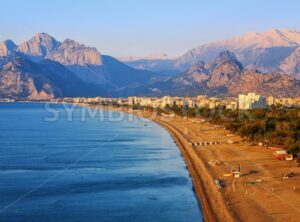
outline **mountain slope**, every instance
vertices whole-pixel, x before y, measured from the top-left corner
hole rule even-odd
[[[75,76],[63,66],[58,63],[51,61],[40,61],[38,64],[27,59],[20,57],[12,57],[1,65],[0,76],[0,97],[11,98],[39,100],[44,99],[50,99],[56,97],[65,97],[88,96],[92,96],[105,95],[105,91],[95,87],[82,81]]]
[[[300,79],[300,47],[298,47],[293,53],[282,61],[280,65],[280,69],[284,71],[285,73],[289,73],[292,76],[298,79]]]
[[[241,93],[250,92],[255,92],[264,95],[271,95],[279,97],[283,96],[288,97],[300,97],[300,81],[296,80],[290,76],[285,74],[274,74],[272,73],[264,75],[253,70],[245,70],[242,74],[237,76],[233,78],[228,87],[228,92],[227,92],[229,96],[235,96]]]
[[[47,99],[55,97],[94,96],[104,96],[155,95],[160,96],[168,94],[173,95],[191,96],[202,94],[223,96],[228,95],[237,95],[238,93],[252,91],[267,95],[271,94],[275,96],[299,96],[300,82],[282,72],[287,72],[295,76],[299,75],[300,42],[299,33],[295,32],[274,30],[268,33],[258,34],[249,34],[245,37],[240,37],[220,43],[210,44],[191,51],[187,57],[180,58],[175,62],[170,62],[171,67],[180,70],[187,66],[187,69],[172,77],[160,76],[150,71],[133,69],[112,57],[100,54],[97,49],[80,44],[70,39],[60,42],[45,33],[37,34],[29,40],[17,46],[11,41],[6,41],[0,44],[1,53],[0,60],[0,97],[42,99]],[[199,59],[210,57],[218,51],[229,46],[238,52],[238,56],[244,56],[243,64],[234,53],[228,50],[221,51],[212,59],[208,59],[206,63]],[[264,72],[275,65],[276,72],[263,73],[256,70],[256,65],[265,68]],[[254,58],[254,62],[244,68],[245,62]]]
[[[111,63],[112,59],[107,59],[98,52],[96,48],[86,46],[69,39],[67,39],[62,42],[58,41],[49,35],[44,33],[34,35],[30,40],[23,43],[18,47],[18,51],[34,61],[37,61],[47,59],[55,61],[65,66],[79,78],[85,82],[94,84],[113,92],[115,88],[130,87],[134,85],[142,85],[148,83],[153,77],[157,77],[157,75],[148,71],[137,70],[125,65],[121,62],[115,59]],[[132,78],[129,76],[134,76],[137,78]],[[123,75],[119,75],[122,71]]]
[[[255,92],[265,95],[271,95],[279,97],[283,96],[294,97],[300,96],[300,81],[299,81],[288,75],[275,73],[263,74],[256,70],[244,69],[241,63],[237,59],[233,53],[229,51],[224,51],[219,54],[212,63],[206,64],[203,62],[196,62],[189,70],[178,75],[163,81],[156,82],[147,86],[147,88],[141,88],[136,91],[137,94],[144,95],[142,94],[157,96],[167,95],[188,96],[196,96],[200,94],[206,94],[212,96],[236,96],[240,93]]]
[[[16,49],[17,48],[16,44],[13,41],[9,40],[5,40],[7,41],[0,42],[0,57],[3,57],[11,55]]]
[[[177,57],[167,55],[166,53],[155,53],[151,54],[147,56],[143,56],[139,57],[137,56],[133,56],[123,57],[119,58],[120,61],[125,62],[130,62],[142,60],[172,60],[176,58]]]
[[[51,36],[45,33],[36,33],[32,38],[27,41],[22,43],[18,46],[17,51],[24,54],[34,61],[37,61],[45,58],[49,53],[58,48],[58,47],[60,43],[55,39]]]
[[[145,70],[150,70],[157,73],[161,74],[165,76],[172,76],[176,74],[178,74],[178,70],[173,68],[174,62],[175,61],[177,57],[171,56],[166,55],[168,54],[163,53],[160,53],[156,54],[152,54],[148,56],[142,57],[134,57],[134,56],[122,58],[119,59],[127,65],[136,69]]]
[[[284,30],[282,31],[273,29],[263,33],[246,33],[245,35],[233,38],[228,40],[217,42],[212,43],[200,46],[191,50],[177,60],[177,64],[184,63],[192,63],[197,60],[201,59],[207,61],[211,61],[216,55],[222,51],[227,50],[234,52],[240,61],[245,65],[252,64],[256,57],[262,55],[262,52],[256,51],[260,49],[279,48],[297,48],[300,44],[300,33],[295,31]]]
[[[282,70],[281,64],[284,63],[288,66],[293,66],[293,64],[286,64],[291,60],[284,60],[294,53],[297,48],[300,47],[300,32],[287,30],[281,30],[273,29],[262,33],[256,33],[252,32],[227,40],[205,44],[190,50],[177,59],[167,61],[163,60],[158,60],[154,61],[148,60],[143,60],[127,62],[127,64],[133,67],[141,69],[155,71],[159,73],[167,74],[171,75],[180,73],[190,68],[196,61],[204,61],[211,63],[220,52],[227,50],[232,51],[243,65],[245,67],[258,70],[263,73],[273,72],[277,72]],[[283,69],[287,74],[296,76],[293,72],[287,69]],[[296,62],[300,62],[298,58]]]
[[[126,60],[125,64],[136,69],[143,70],[147,70],[155,72],[165,76],[172,76],[176,74],[178,74],[179,70],[178,69],[174,67],[174,64],[175,60],[167,59],[142,59],[141,60],[127,61]]]
[[[41,70],[39,66],[29,61],[26,61],[21,58],[16,58],[3,65],[1,69],[0,76],[0,97],[15,98],[40,99],[50,99],[56,96],[62,95],[59,89],[52,85],[51,81],[41,74]]]
[[[237,75],[239,75],[243,68],[242,64],[240,63],[232,52],[228,51],[224,51],[219,54],[211,65],[210,68],[211,72],[211,76],[209,81],[207,85],[211,88],[215,88],[225,86]]]
[[[66,39],[61,43],[59,45],[56,49],[51,51],[45,55],[46,58],[51,60],[56,61],[64,65],[82,65],[80,66],[89,65],[101,65],[102,63],[101,58],[101,54],[95,48],[88,47],[84,46],[86,45],[80,44],[70,39]]]

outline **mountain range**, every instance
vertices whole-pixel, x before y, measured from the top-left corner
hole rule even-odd
[[[21,43],[18,47],[13,41],[9,40],[0,43],[0,79],[1,83],[0,88],[0,95],[10,97],[33,98],[40,99],[61,96],[78,96],[83,95],[88,96],[94,96],[96,94],[100,96],[113,96],[114,92],[124,88],[132,88],[143,85],[160,78],[158,75],[150,71],[134,69],[124,64],[111,56],[101,55],[96,48],[88,47],[69,39],[60,42],[46,33],[37,33],[28,41]],[[27,82],[22,85],[14,83],[13,85],[7,80],[8,74],[6,67],[11,63],[18,64],[18,69],[9,70],[11,74],[15,70],[19,77],[26,79],[29,73],[33,78],[38,70],[42,70],[47,73],[37,73],[46,78],[49,83],[48,89],[50,85],[54,87],[52,91],[43,91],[43,96],[37,93],[30,95],[27,94],[32,91],[35,81],[31,85]],[[77,91],[73,94],[67,93],[63,93],[65,87],[67,88],[68,83],[74,80],[82,86],[86,86],[86,90],[81,89],[84,87],[77,87]],[[65,77],[66,85],[60,85],[59,90],[55,90],[56,82],[56,77],[59,78],[61,73],[68,73]],[[28,93],[12,94],[8,93],[7,88],[16,87],[20,87],[15,92],[20,92],[21,88],[26,85],[32,89],[22,89]],[[50,75],[49,70],[56,75],[52,75],[52,81],[49,80]],[[57,70],[52,67],[57,65]],[[92,89],[89,94],[89,89]],[[44,68],[48,66],[49,69]],[[58,91],[62,92],[60,95]]]
[[[132,56],[124,57],[120,57],[119,60],[123,62],[131,62],[141,60],[172,60],[178,58],[174,56],[170,56],[165,53],[153,53],[146,56]]]
[[[293,76],[300,80],[300,32],[295,31],[271,29],[271,30],[261,33],[250,32],[238,37],[219,42],[215,42],[203,45],[190,50],[183,55],[176,59],[166,61],[162,60],[158,61],[147,60],[146,59],[126,62],[130,66],[167,74],[176,74],[186,70],[195,63],[202,60],[208,62],[212,62],[215,57],[222,51],[228,50],[234,53],[245,68],[257,69],[259,71],[263,73],[276,72],[282,72]]]
[[[210,63],[206,63],[203,61],[199,61],[195,63],[186,71],[172,77],[168,78],[163,81],[158,81],[147,86],[136,90],[137,95],[160,96],[166,95],[179,96],[196,96],[200,94],[204,94],[212,96],[236,96],[241,93],[254,92],[267,96],[271,95],[278,97],[284,96],[289,97],[300,97],[300,81],[287,74],[281,73],[270,73],[264,74],[254,69],[244,68],[242,64],[232,52],[228,51],[223,51]]]
[[[261,34],[251,33],[233,39],[201,46],[191,50],[177,59],[171,58],[164,54],[151,56],[146,58],[132,58],[123,59],[124,63],[108,55],[103,55],[95,48],[89,47],[69,39],[60,42],[53,37],[45,33],[38,33],[28,40],[18,45],[9,39],[0,43],[0,97],[38,100],[59,97],[98,96],[107,96],[111,97],[137,95],[160,96],[164,95],[189,96],[204,94],[215,96],[235,96],[240,93],[249,92],[256,92],[264,95],[285,96],[300,96],[300,83],[298,79],[300,75],[300,32],[285,30],[272,30]]]

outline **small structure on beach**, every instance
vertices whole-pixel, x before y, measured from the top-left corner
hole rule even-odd
[[[175,114],[173,113],[169,114],[163,113],[159,114],[163,117],[168,118],[174,118],[175,116]]]
[[[241,172],[239,171],[233,171],[232,174],[234,178],[238,178],[242,176]]]
[[[228,140],[227,141],[228,144],[233,144],[234,142],[230,139]]]
[[[286,160],[286,158],[290,158],[290,154],[286,153],[288,152],[284,150],[276,150],[273,154],[275,159],[278,160]]]
[[[221,189],[222,188],[221,181],[219,179],[215,179],[215,183],[218,189]]]
[[[196,147],[197,146],[204,146],[213,145],[217,145],[222,144],[222,142],[216,141],[203,141],[199,142],[190,142],[189,145],[192,146]]]
[[[241,169],[241,165],[239,164],[237,168],[238,169],[233,169],[231,165],[231,171],[230,169],[231,174],[234,178],[238,178],[242,176]]]
[[[223,164],[223,161],[221,160],[212,160],[207,163],[212,166],[221,165]]]
[[[225,129],[224,125],[214,125],[214,128],[217,129]]]

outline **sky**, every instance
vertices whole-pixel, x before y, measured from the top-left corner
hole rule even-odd
[[[96,47],[101,53],[117,57],[134,56],[144,56],[150,54],[163,52],[173,56],[178,56],[193,48],[206,43],[227,39],[248,32],[262,32],[272,28],[283,29],[300,30],[300,0],[171,0],[42,0],[28,0],[24,1],[16,0],[0,0],[1,11],[0,16],[0,40],[12,39],[17,44],[27,40],[36,33],[46,32],[60,41],[70,38],[88,46]]]

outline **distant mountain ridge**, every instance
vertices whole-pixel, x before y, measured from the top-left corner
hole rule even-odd
[[[7,40],[3,42],[0,42],[0,57],[3,57],[11,55],[16,49],[17,47],[14,42],[10,40]]]
[[[140,95],[159,96],[167,95],[176,96],[196,96],[200,94],[206,94],[212,96],[236,96],[241,93],[254,92],[267,96],[271,95],[278,97],[300,97],[300,81],[286,74],[280,73],[273,73],[263,74],[254,69],[245,68],[233,53],[229,51],[222,51],[211,63],[206,63],[203,61],[198,61],[194,64],[186,71],[165,80],[156,82],[136,91],[136,93]]]
[[[245,36],[222,42],[205,45],[192,50],[176,60],[169,59],[145,61],[137,60],[135,65],[147,64],[136,69],[129,66],[110,56],[102,55],[96,48],[88,47],[73,40],[67,39],[61,42],[46,33],[36,34],[31,38],[18,46],[11,39],[0,43],[0,98],[47,99],[58,97],[96,96],[121,97],[136,95],[161,96],[165,95],[182,96],[194,96],[200,94],[205,94],[213,96],[235,96],[240,93],[255,92],[265,95],[296,97],[300,95],[300,82],[293,77],[299,77],[300,63],[300,36],[298,32],[272,30],[272,31],[260,34],[250,33]],[[149,67],[156,72],[148,71]],[[234,50],[226,50],[229,46]]]
[[[150,70],[157,73],[167,76],[173,75],[178,73],[178,70],[175,68],[173,68],[174,62],[177,57],[171,56],[166,55],[168,54],[163,53],[160,53],[156,54],[152,54],[148,56],[140,57],[136,56],[132,56],[120,58],[120,60],[131,67],[142,70]]]
[[[0,63],[4,63],[8,60],[21,59],[25,61],[30,60],[34,63],[41,64],[39,63],[45,60],[50,60],[64,66],[72,75],[77,82],[78,78],[83,84],[98,88],[97,92],[99,96],[109,95],[113,96],[114,92],[120,89],[141,86],[149,83],[153,81],[157,78],[159,79],[159,75],[149,71],[138,70],[130,67],[115,59],[109,56],[101,55],[96,48],[86,46],[69,39],[67,39],[62,42],[58,41],[53,37],[45,33],[38,33],[28,40],[22,43],[18,46],[9,40],[0,43]],[[56,93],[55,86],[56,81],[55,81],[48,85],[53,87],[53,92],[49,93],[49,97],[62,96],[66,96],[65,93],[60,94]],[[66,81],[66,86],[61,85],[60,88],[61,92],[66,92],[63,89],[68,85]],[[1,74],[7,77],[7,75],[2,68],[0,71]],[[21,76],[23,72],[22,68],[20,66],[19,75],[16,76]],[[41,97],[35,93],[36,97],[39,98]],[[5,96],[5,92],[2,92],[2,96]],[[1,83],[4,84],[8,82],[4,81]],[[56,72],[59,72],[63,69],[60,69]],[[79,95],[75,91],[74,94]],[[35,73],[30,73],[34,76]],[[12,95],[8,93],[7,96]]]
[[[128,67],[126,72],[123,77],[118,73],[110,72],[107,70],[112,70],[109,64],[104,63],[102,59],[106,57],[96,50],[96,48],[86,46],[69,39],[67,39],[62,42],[57,41],[56,39],[45,33],[39,33],[34,35],[31,39],[23,43],[18,47],[17,51],[27,56],[35,61],[43,59],[50,59],[64,65],[77,75],[77,77],[86,82],[100,85],[109,91],[117,88],[127,87],[120,80],[117,85],[112,79],[116,79],[114,75],[118,76],[119,80],[123,79],[125,82],[129,74],[135,73],[135,75],[147,76],[147,81],[156,75],[148,71],[141,71]],[[115,62],[114,66],[125,66],[120,62]],[[143,84],[146,82],[135,82],[135,84]]]
[[[276,72],[283,72],[299,79],[300,78],[299,69],[293,67],[300,63],[299,58],[295,54],[300,45],[300,32],[297,31],[272,29],[262,33],[250,32],[234,38],[222,41],[205,44],[190,50],[178,58],[171,61],[164,62],[163,60],[157,61],[146,60],[138,62],[127,62],[126,64],[136,68],[141,68],[158,72],[175,74],[186,70],[196,62],[203,60],[207,62],[211,62],[222,51],[228,50],[234,53],[244,67],[258,70],[263,73]]]
[[[178,58],[174,56],[170,56],[165,53],[153,53],[147,56],[134,56],[120,57],[120,61],[125,62],[132,62],[142,60],[172,60]]]
[[[280,64],[280,70],[285,71],[283,72],[288,73],[295,77],[295,78],[300,79],[300,48],[299,46],[296,50],[283,60]]]

